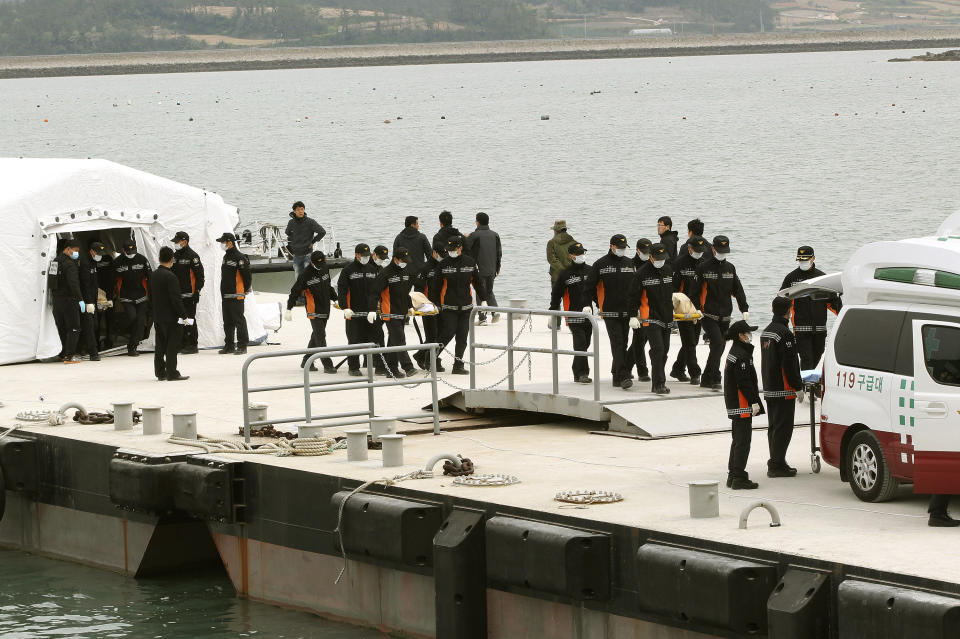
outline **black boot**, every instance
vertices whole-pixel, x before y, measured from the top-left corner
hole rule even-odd
[[[231,354],[235,352],[235,348],[234,345],[225,345],[224,347],[218,350],[219,355],[220,354]]]
[[[930,513],[928,521],[928,526],[933,527],[955,527],[960,526],[960,521],[949,516],[948,512],[937,512],[933,513]]]

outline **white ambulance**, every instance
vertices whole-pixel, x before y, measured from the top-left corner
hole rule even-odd
[[[842,292],[843,307],[827,340],[822,366],[822,388],[820,446],[824,461],[840,469],[842,478],[862,501],[877,502],[893,498],[900,484],[912,482],[914,493],[960,494],[960,212],[948,218],[933,237],[874,243],[862,247],[851,258],[843,272],[822,276],[780,292],[789,297]]]

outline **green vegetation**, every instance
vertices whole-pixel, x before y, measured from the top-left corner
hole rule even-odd
[[[646,6],[669,6],[716,30],[754,31],[774,26],[776,15],[766,0],[681,0],[639,0],[537,0],[537,5],[521,0],[0,0],[0,55],[31,55],[189,49],[259,45],[274,46],[516,39],[558,36],[558,21],[588,14],[595,16],[618,12],[642,12]]]

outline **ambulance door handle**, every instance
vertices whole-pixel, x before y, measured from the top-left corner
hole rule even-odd
[[[946,404],[942,402],[930,402],[923,408],[924,412],[933,417],[945,417],[947,412]]]

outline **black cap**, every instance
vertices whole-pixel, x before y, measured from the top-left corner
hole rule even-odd
[[[432,244],[432,249],[440,255],[445,255],[447,252],[446,242],[439,238],[434,240]]]
[[[759,327],[750,325],[744,320],[740,320],[732,324],[731,324],[727,332],[726,339],[731,340],[735,340],[739,334],[756,331]]]
[[[568,248],[568,254],[573,255],[582,255],[587,251],[580,242],[576,242],[571,244]]]
[[[459,235],[455,235],[448,238],[447,243],[447,250],[452,251],[462,247],[463,245],[463,237]]]
[[[221,243],[228,242],[232,242],[236,243],[237,241],[235,235],[231,233],[225,232],[216,241]]]
[[[370,250],[369,246],[365,243],[361,243],[356,245],[354,253],[364,256],[370,256]]]
[[[718,235],[713,240],[713,246],[717,253],[726,254],[730,252],[730,246],[729,240],[726,236]]]
[[[799,261],[805,261],[814,259],[814,249],[810,246],[805,245],[799,247],[797,251],[796,260]]]
[[[383,258],[387,258],[389,255],[389,249],[383,245],[379,245],[374,248],[373,253],[376,257]]]
[[[190,240],[189,236],[186,232],[182,231],[178,231],[170,242],[188,241]]]
[[[621,234],[616,234],[611,237],[610,242],[611,245],[624,250],[627,246],[627,240],[625,236]]]
[[[706,241],[703,237],[698,235],[699,236],[694,236],[688,239],[687,244],[692,248],[693,252],[705,252],[708,245]]]
[[[105,251],[105,245],[102,243],[97,241],[93,242],[89,245],[89,249],[92,250],[99,255],[102,255]]]
[[[783,316],[792,307],[792,301],[786,297],[778,296],[772,300],[772,312],[777,316]]]
[[[394,249],[393,257],[405,263],[409,262],[409,252],[407,248],[401,246]]]
[[[657,243],[650,246],[650,260],[665,260],[668,256],[666,248],[662,243]]]
[[[325,261],[325,254],[321,251],[312,251],[310,258],[311,262],[315,264],[323,264]]]
[[[132,241],[128,241],[124,243],[122,247],[124,251],[125,252],[129,250],[136,250],[136,246],[135,242]]]
[[[636,244],[636,248],[645,254],[649,254],[651,247],[654,244],[647,238],[639,238]]]

